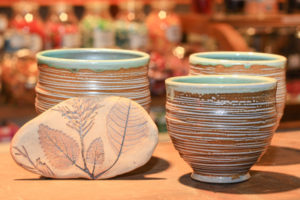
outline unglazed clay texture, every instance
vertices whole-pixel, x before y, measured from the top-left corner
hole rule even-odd
[[[72,97],[102,95],[111,95],[127,97],[135,101],[144,107],[148,112],[150,108],[151,96],[150,98],[149,81],[147,75],[147,66],[143,66],[135,68],[101,71],[99,72],[88,69],[80,69],[76,71],[71,71],[66,69],[51,67],[43,64],[39,64],[39,79],[36,88],[36,102],[35,104],[37,112],[40,113],[48,109],[62,101]]]
[[[146,111],[140,105],[129,99],[121,97],[103,96],[98,97],[87,97],[73,98],[62,102],[41,114],[36,118],[24,125],[16,134],[11,143],[11,155],[18,164],[27,170],[46,177],[59,178],[74,178],[103,179],[113,177],[135,169],[145,164],[150,158],[158,142],[158,131],[156,126]]]
[[[179,82],[177,85],[167,85],[167,100],[166,107],[167,111],[166,116],[168,132],[176,149],[179,151],[180,155],[192,168],[194,172],[191,177],[204,182],[223,183],[229,183],[238,182],[246,180],[250,177],[248,172],[251,167],[257,160],[269,144],[276,125],[276,120],[275,97],[276,88],[274,87],[267,90],[263,89],[257,91],[253,88],[246,91],[245,86],[240,86],[243,90],[230,93],[228,87],[223,93],[222,84],[214,90],[206,90],[206,85],[191,87],[187,84],[181,87]]]
[[[190,75],[213,75],[232,74],[251,75],[275,78],[278,82],[277,83],[276,99],[277,117],[277,121],[278,125],[283,115],[284,111],[286,96],[286,71],[285,69],[286,59],[282,56],[271,54],[248,52],[211,52],[205,53],[196,54],[190,57]],[[243,60],[239,60],[239,57],[244,57]],[[206,57],[202,58],[202,55]]]

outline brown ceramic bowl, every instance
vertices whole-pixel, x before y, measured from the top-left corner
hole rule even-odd
[[[50,108],[60,102],[71,97],[101,95],[111,95],[127,97],[137,102],[149,111],[150,104],[151,100],[149,88],[149,82],[147,74],[147,67],[149,60],[149,55],[143,52],[126,50],[112,49],[86,49],[67,49],[49,50],[41,52],[37,54],[39,74],[38,82],[36,88],[36,100],[35,104],[37,112],[40,113]]]
[[[230,183],[239,182],[247,180],[250,176],[248,172],[251,167],[257,160],[269,144],[276,126],[276,79],[256,76],[232,75],[201,75],[199,76],[187,76],[170,78],[166,80],[167,93],[166,116],[168,132],[176,149],[179,151],[181,157],[192,167],[193,171],[192,178],[200,181],[216,183]]]
[[[192,54],[190,57],[190,75],[196,75],[200,74],[205,75],[238,74],[247,75],[251,75],[269,77],[275,78],[278,82],[276,95],[277,109],[278,116],[277,117],[278,126],[283,114],[285,105],[286,93],[286,84],[285,75],[286,71],[285,67],[286,63],[286,58],[282,56],[273,54],[262,53],[248,52],[243,52],[229,51],[227,52],[207,52]]]

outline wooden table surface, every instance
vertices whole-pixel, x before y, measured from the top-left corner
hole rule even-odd
[[[132,172],[113,179],[105,180],[83,180],[79,179],[67,180],[59,180],[45,179],[24,170],[15,164],[9,154],[8,144],[0,144],[0,200],[32,200],[39,199],[46,200],[75,199],[101,200],[108,199],[126,199],[130,200],[139,199],[165,199],[169,200],[176,199],[190,200],[188,199],[211,200],[247,200],[251,199],[260,200],[266,199],[267,200],[300,200],[300,131],[293,131],[291,132],[283,132],[275,134],[269,149],[260,162],[251,169],[252,178],[246,182],[234,184],[208,184],[195,181],[190,178],[191,169],[179,156],[166,136],[162,139],[157,147],[151,160],[144,166]]]

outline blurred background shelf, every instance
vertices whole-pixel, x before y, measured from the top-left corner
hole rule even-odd
[[[300,24],[300,14],[280,14],[264,16],[265,15],[258,16],[252,15],[248,15],[237,14],[233,15],[227,15],[222,17],[216,18],[212,18],[212,21],[227,23],[235,27],[248,27],[273,28],[292,27],[299,26]]]
[[[213,38],[217,41],[219,50],[230,51],[249,51],[250,49],[244,38],[242,36],[233,26],[228,23],[213,21],[211,17],[203,15],[197,14],[181,14],[180,17],[182,25],[183,32],[188,33],[201,34],[208,35]]]
[[[31,2],[34,2],[39,4],[40,5],[45,6],[54,5],[54,4],[63,2],[74,5],[84,5],[88,2],[92,2],[94,0],[53,0],[49,1],[41,0],[31,0]],[[15,3],[21,1],[19,0],[1,0],[0,2],[0,6],[10,6]],[[193,0],[170,0],[178,4],[185,4],[190,5],[192,1]],[[99,2],[108,2],[111,4],[119,4],[123,1],[121,0],[99,0]],[[142,1],[145,3],[151,3],[152,0],[140,0],[138,1]]]

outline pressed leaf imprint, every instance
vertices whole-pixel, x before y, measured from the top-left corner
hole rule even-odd
[[[53,177],[55,176],[53,172],[48,165],[40,160],[40,158],[37,158],[35,163],[33,162],[28,153],[25,147],[23,145],[21,149],[17,147],[13,147],[14,153],[15,156],[19,156],[24,158],[26,159],[28,163],[27,165],[18,163],[26,169],[34,173],[41,174],[48,177]]]
[[[62,116],[68,120],[67,125],[77,133],[80,139],[80,155],[83,163],[83,167],[76,163],[76,160],[73,162],[76,167],[85,173],[88,174],[91,179],[95,179],[95,173],[102,167],[100,166],[104,161],[104,157],[103,144],[101,138],[97,138],[90,143],[88,149],[86,152],[85,141],[85,137],[90,131],[94,125],[95,118],[97,115],[97,110],[104,106],[99,104],[100,98],[90,97],[84,98],[75,98],[69,103],[72,105],[60,106],[53,110],[60,112]]]
[[[63,123],[71,129],[64,129],[64,131],[52,128],[49,124],[43,123],[39,124],[37,133],[40,145],[48,163],[42,161],[39,157],[33,162],[24,146],[18,147],[13,147],[14,155],[22,157],[26,159],[21,165],[30,171],[49,177],[59,177],[58,174],[54,175],[55,170],[63,170],[76,169],[82,172],[82,177],[87,177],[91,179],[97,179],[113,168],[123,154],[125,154],[145,139],[149,135],[148,120],[146,113],[139,105],[128,99],[120,97],[109,110],[104,123],[107,137],[108,143],[103,144],[103,137],[102,133],[93,131],[93,133],[99,133],[98,137],[90,134],[94,126],[96,117],[100,108],[104,106],[100,102],[104,99],[92,97],[72,98],[60,106],[55,106],[52,110],[60,113],[63,118]],[[104,145],[110,146],[112,150],[113,161],[104,165],[105,159]]]
[[[53,166],[58,169],[65,169],[73,165],[77,161],[79,154],[79,150],[80,152],[79,146],[75,140],[61,131],[49,128],[47,125],[41,124],[39,127],[38,131],[40,143],[43,150],[47,158],[51,164]]]
[[[116,154],[123,153],[131,149],[134,145],[138,143],[145,137],[148,132],[148,122],[144,114],[140,108],[138,108],[138,105],[134,104],[128,99],[120,98],[115,104],[112,108],[107,116],[106,124],[107,128],[107,134],[111,145],[112,145],[113,149]]]
[[[101,165],[104,161],[104,154],[103,143],[101,139],[102,138],[96,138],[90,145],[88,149],[86,155],[87,153],[86,158],[87,166],[89,170],[92,174],[98,173],[101,168]]]
[[[107,169],[101,173],[96,176],[98,177],[103,174],[110,169],[116,164],[120,157],[122,153],[125,153],[135,146],[135,145],[139,143],[147,136],[148,132],[148,122],[143,110],[138,107],[140,105],[134,104],[131,100],[124,98],[119,98],[118,100],[111,109],[108,114],[106,118],[106,129],[107,127],[106,133],[108,137],[110,143],[117,157],[113,164]]]
[[[86,135],[91,129],[93,127],[95,118],[97,114],[97,110],[103,106],[99,104],[99,100],[97,97],[96,99],[92,98],[75,98],[71,103],[70,101],[71,106],[60,106],[54,110],[61,113],[63,117],[67,119],[68,120],[67,125],[68,126],[72,129],[76,131],[83,139]]]
[[[36,158],[36,166],[39,171],[41,171],[42,174],[47,177],[53,177],[54,175],[54,174],[47,164],[46,163],[41,161],[39,157],[37,160]]]

